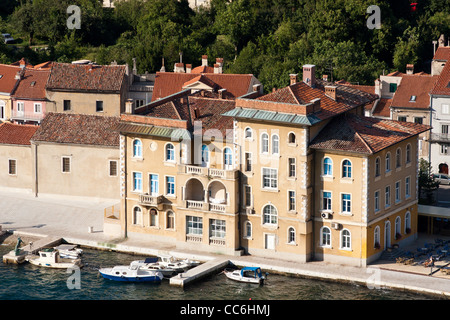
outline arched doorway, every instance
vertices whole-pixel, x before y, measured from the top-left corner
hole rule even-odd
[[[385,250],[390,247],[391,247],[391,225],[390,221],[386,221],[385,225],[385,229],[384,246],[384,250]]]
[[[442,164],[439,164],[439,173],[447,174],[449,173],[448,166],[448,165],[444,163],[440,163]]]

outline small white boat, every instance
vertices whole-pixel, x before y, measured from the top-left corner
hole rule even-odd
[[[79,248],[78,249],[76,245],[68,244],[62,244],[54,248],[55,249],[59,251],[59,254],[61,258],[78,259],[82,255],[83,251],[83,250]]]
[[[245,267],[240,270],[229,269],[225,269],[224,272],[227,277],[232,280],[248,283],[263,284],[265,279],[266,279],[266,276],[262,274],[260,267]]]
[[[158,258],[147,258],[144,260],[139,260],[133,261],[130,263],[130,267],[139,267],[143,269],[149,270],[158,271],[162,273],[164,277],[170,277],[177,273],[178,271],[174,269],[161,264],[158,262]]]
[[[178,272],[184,272],[193,267],[199,264],[201,262],[188,259],[177,259],[172,256],[168,255],[158,255],[158,263],[161,265],[165,266],[165,267],[174,269]]]
[[[115,266],[111,268],[103,268],[99,269],[100,274],[106,279],[117,281],[128,282],[161,282],[164,276],[161,272],[144,268],[137,264],[131,264],[128,266]]]
[[[53,268],[64,268],[66,269],[75,267],[82,267],[81,259],[67,259],[61,258],[58,251],[52,248],[47,249],[40,250],[38,255],[30,255],[26,257],[26,260],[32,264],[38,266]]]

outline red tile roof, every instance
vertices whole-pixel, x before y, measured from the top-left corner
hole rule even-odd
[[[381,98],[375,107],[375,109],[372,114],[375,117],[383,117],[390,118],[391,114],[390,113],[390,108],[392,104],[392,98],[386,99],[388,98]]]
[[[413,75],[403,75],[402,80],[397,89],[394,95],[392,102],[392,107],[410,108],[415,109],[428,109],[430,106],[430,98],[429,94],[439,76],[419,75],[415,74]],[[412,96],[416,97],[415,101],[411,101]]]
[[[447,62],[441,72],[438,79],[435,84],[435,85],[431,91],[431,94],[436,95],[444,95],[449,96],[450,94],[450,62]]]
[[[450,47],[446,46],[448,47],[438,47],[433,58],[433,60],[441,60],[446,61],[450,59]]]
[[[30,139],[35,133],[39,126],[31,125],[22,125],[9,123],[5,122],[0,124],[0,144],[26,145],[30,145]]]
[[[19,68],[21,67],[8,65],[0,64],[0,93],[4,93],[11,94],[13,91],[17,83],[17,81],[15,77],[17,73],[23,69]]]
[[[198,73],[196,74],[203,73],[214,73],[214,68],[209,66],[197,66],[191,70],[191,73]]]
[[[422,125],[413,123],[390,120],[385,120],[368,117],[363,117],[348,113],[346,113],[332,119],[326,126],[314,139],[310,145],[311,148],[316,149],[337,150],[367,154],[374,154],[386,148],[430,129],[430,126]]]
[[[119,146],[119,134],[110,130],[113,126],[117,125],[120,119],[119,117],[111,117],[91,115],[54,113],[48,113],[32,138],[33,141],[49,142],[54,143],[64,143],[88,145],[110,146],[115,147]]]
[[[76,91],[99,92],[119,92],[125,83],[126,70],[126,66],[120,65],[86,65],[63,63],[52,63],[51,72],[46,89],[58,91]]]
[[[252,84],[260,83],[250,74],[225,74],[203,73],[202,76],[205,81],[209,80],[211,82],[216,84],[218,89],[225,89],[235,97],[239,97],[252,91]],[[182,91],[184,85],[193,79],[199,77],[199,74],[193,73],[183,73],[161,72],[157,72],[156,75],[152,97],[152,101],[155,101],[161,98],[166,97],[175,93]]]
[[[46,99],[46,92],[45,88],[48,78],[50,74],[50,70],[48,69],[37,70],[33,69],[26,69],[24,74],[15,91],[14,92],[13,96],[17,99],[43,100]]]

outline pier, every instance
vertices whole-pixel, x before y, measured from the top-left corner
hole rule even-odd
[[[53,247],[58,245],[62,243],[63,239],[60,237],[56,237],[48,236],[34,242],[30,242],[30,243],[20,248],[11,251],[3,256],[3,263],[8,264],[20,264],[24,262],[27,255],[33,254],[37,254],[38,251],[44,248]]]
[[[225,258],[218,258],[211,260],[204,263],[187,271],[188,272],[181,273],[174,277],[170,278],[170,285],[176,286],[183,287],[192,282],[196,281],[213,273],[217,273],[220,269],[221,270],[229,264],[229,260]]]

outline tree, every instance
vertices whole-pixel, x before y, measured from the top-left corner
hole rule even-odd
[[[423,159],[419,159],[419,164],[418,189],[419,193],[419,204],[425,204],[429,205],[433,204],[434,200],[434,191],[438,189],[439,183],[435,181],[432,177],[431,172],[431,164],[427,161]]]

